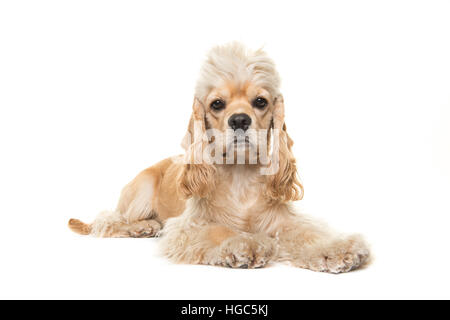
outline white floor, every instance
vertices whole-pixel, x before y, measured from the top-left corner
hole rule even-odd
[[[359,231],[365,234],[372,245],[376,260],[366,269],[340,275],[318,273],[277,264],[264,269],[250,270],[238,270],[206,266],[174,265],[158,255],[157,244],[159,239],[100,239],[75,235],[65,225],[70,214],[54,214],[45,216],[42,212],[35,212],[36,216],[22,222],[12,219],[2,225],[0,277],[0,298],[90,298],[159,299],[303,299],[354,298],[358,299],[375,298],[450,298],[448,287],[450,285],[447,224],[442,225],[417,211],[407,213],[411,218],[400,224],[394,216],[387,222],[382,220],[394,213],[387,210],[379,217],[369,209],[366,217],[356,223],[339,219],[339,224],[350,225],[360,224]],[[436,205],[429,208],[436,210],[440,206]]]

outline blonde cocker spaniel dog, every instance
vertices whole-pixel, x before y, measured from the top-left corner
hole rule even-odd
[[[286,130],[283,98],[279,91],[279,77],[273,62],[262,50],[252,51],[237,43],[212,48],[203,66],[196,88],[192,114],[183,146],[186,150],[185,155],[166,159],[143,171],[123,189],[117,208],[114,212],[103,212],[89,225],[75,219],[69,220],[69,227],[77,233],[102,237],[146,237],[161,236],[160,242],[165,255],[174,261],[182,263],[214,265],[238,268],[260,268],[273,261],[286,261],[298,267],[319,271],[335,273],[347,272],[360,266],[368,260],[369,250],[363,239],[358,235],[346,236],[339,235],[295,211],[292,202],[303,198],[303,187],[297,177],[296,162],[291,150],[293,143]]]

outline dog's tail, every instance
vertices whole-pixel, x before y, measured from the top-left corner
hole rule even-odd
[[[91,233],[92,229],[91,225],[85,223],[77,219],[70,219],[68,223],[69,228],[74,232],[83,235],[88,235]]]

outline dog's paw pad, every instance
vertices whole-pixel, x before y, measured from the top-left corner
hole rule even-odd
[[[219,249],[219,255],[218,259],[214,264],[227,266],[227,267],[244,269],[251,268],[260,268],[265,266],[271,259],[274,254],[274,246],[272,242],[267,240],[256,239],[241,237],[235,237],[224,242]]]
[[[317,271],[336,273],[348,272],[357,268],[363,265],[368,261],[370,253],[364,241],[358,237],[351,237],[346,239],[337,241],[333,243],[326,249],[324,254],[311,261],[310,268]]]
[[[129,236],[135,238],[148,238],[153,237],[158,233],[160,229],[160,224],[153,220],[145,220],[139,222],[134,225],[130,226],[130,228],[128,231]]]

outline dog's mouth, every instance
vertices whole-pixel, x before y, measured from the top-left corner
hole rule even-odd
[[[225,153],[223,154],[225,155],[231,152],[244,152],[247,150],[252,150],[254,149],[254,145],[251,141],[250,137],[242,135],[243,136],[233,136],[229,144],[227,144]]]
[[[250,150],[254,148],[254,145],[249,136],[234,136],[233,138],[233,142],[230,146],[232,149],[237,150]]]
[[[236,145],[244,144],[246,145],[250,144],[250,140],[248,136],[242,137],[234,136],[233,144],[234,143]]]

